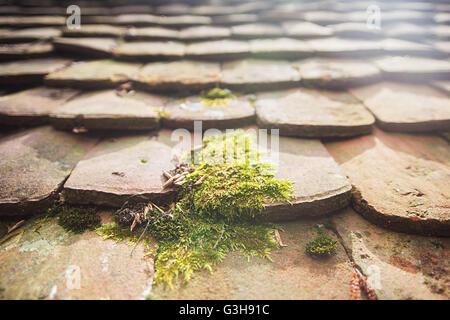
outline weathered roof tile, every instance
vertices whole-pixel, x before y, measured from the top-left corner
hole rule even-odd
[[[50,127],[40,127],[15,134],[11,136],[5,137],[0,140],[0,151],[2,155],[0,162],[0,215],[19,215],[39,213],[47,209],[55,199],[58,189],[68,176],[75,165],[93,146],[96,142],[95,138],[83,137],[54,130]]]
[[[171,62],[157,62],[146,64],[135,78],[139,86],[149,90],[160,91],[184,91],[188,92],[192,90],[196,91],[199,90],[212,87],[221,80],[221,71],[219,63],[191,61],[187,60]]]
[[[199,59],[225,60],[230,59],[234,59],[244,57],[248,55],[250,51],[250,47],[248,42],[243,41],[225,40],[219,40],[215,41],[209,41],[193,43],[188,45],[186,49],[186,55],[188,58]]]
[[[185,98],[176,100],[167,104],[164,110],[167,115],[162,118],[163,126],[175,129],[178,128],[185,128],[189,130],[194,130],[194,121],[202,121],[202,129],[205,130],[211,128],[223,129],[244,127],[255,123],[255,111],[249,100],[245,97],[237,98],[233,98],[217,105],[209,105],[203,101],[202,97],[194,96]]]
[[[427,79],[448,79],[450,72],[450,62],[445,60],[406,56],[389,56],[383,57],[374,60],[375,64],[385,73],[386,78],[391,79],[396,79],[410,81],[422,82]]]
[[[154,42],[147,41],[149,42],[123,42],[113,50],[114,56],[121,59],[142,60],[158,60],[179,59],[183,57],[185,53],[185,46],[183,43],[171,41],[160,42],[152,41]]]
[[[0,45],[0,60],[26,59],[29,58],[41,58],[46,57],[53,52],[53,45],[50,43],[37,43],[34,42],[30,43],[6,44]]]
[[[409,132],[413,132],[443,130],[450,127],[450,106],[448,96],[440,92],[425,85],[407,84],[383,82],[369,86],[353,89],[350,92],[360,99],[375,116],[377,120],[377,125],[384,130],[390,131]]]
[[[35,84],[40,84],[45,76],[50,73],[62,68],[71,63],[71,60],[58,58],[48,58],[46,59],[34,59],[4,63],[0,63],[0,84],[7,86],[13,86]]]
[[[280,135],[304,137],[324,138],[327,137],[344,137],[361,135],[370,133],[374,122],[374,118],[357,99],[345,92],[340,92],[322,91],[307,89],[293,89],[288,91],[267,93],[258,94],[257,99],[255,103],[258,123],[259,127],[269,129],[280,129]]]
[[[75,63],[65,68],[49,74],[45,79],[45,83],[50,86],[82,88],[86,89],[97,88],[115,88],[118,84],[126,82],[132,79],[141,67],[141,64],[119,62],[111,60],[96,60],[92,61]]]
[[[0,123],[7,125],[37,125],[47,123],[49,119],[49,114],[66,101],[80,92],[72,89],[65,89],[41,87],[30,89],[7,95],[0,97]]]
[[[142,198],[160,202],[173,200],[175,195],[174,189],[169,188],[163,189],[163,171],[172,169],[172,153],[170,147],[150,138],[147,133],[142,135],[125,136],[111,140],[107,139],[98,144],[83,160],[79,162],[64,185],[63,193],[67,202],[74,204],[90,204],[113,207],[120,207],[129,197],[142,192]]]
[[[447,189],[448,181],[450,177],[449,162],[450,157],[448,143],[439,137],[398,134],[390,134],[377,130],[374,135],[343,141],[328,143],[327,148],[339,164],[354,186],[352,204],[355,210],[371,222],[396,231],[428,235],[448,236],[450,231],[449,208],[445,205],[448,201],[443,190]]]
[[[108,38],[73,38],[69,37],[67,38],[57,38],[53,40],[53,44],[56,51],[64,53],[69,54],[74,57],[83,56],[93,58],[107,58],[112,56],[113,50],[119,43],[114,39]]]
[[[369,84],[381,80],[381,73],[378,67],[372,63],[361,60],[351,59],[316,58],[315,58],[311,58],[294,62],[293,65],[298,68],[303,82],[306,85],[316,88],[339,89],[346,89]]]
[[[252,59],[246,59],[248,60],[243,60],[228,62],[223,65],[223,71],[222,84],[226,87],[235,90],[246,91],[269,90],[280,89],[284,87],[289,87],[293,86],[300,81],[301,78],[298,71],[289,63],[285,61]]]
[[[42,28],[34,28],[18,29],[13,31],[9,31],[4,33],[0,33],[0,43],[12,43],[29,42],[39,40],[46,40],[51,39],[57,37],[61,35],[61,30],[57,28],[49,27]]]
[[[159,113],[167,98],[146,93],[132,91],[123,93],[113,90],[98,91],[90,92],[80,95],[52,110],[51,119],[51,123],[58,128],[72,130],[73,128],[82,127],[88,130],[150,130],[158,128],[159,124]]]

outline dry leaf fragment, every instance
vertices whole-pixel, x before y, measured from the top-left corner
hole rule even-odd
[[[174,182],[174,185],[179,186],[183,185],[186,181],[184,180],[182,180],[178,182]]]
[[[39,234],[40,234],[39,230],[40,230],[42,226],[40,225],[38,225],[33,228],[33,232],[35,232]]]
[[[281,237],[278,230],[276,229],[275,228],[274,232],[276,240],[280,246],[281,247],[287,247],[287,245],[284,245],[281,239]]]
[[[151,203],[156,209],[157,207],[157,210],[164,214],[165,214],[165,211],[158,207],[156,204],[152,203]]]
[[[0,245],[8,241],[13,238],[16,238],[16,242],[20,240],[21,237],[24,232],[24,230],[18,230],[18,231],[5,235],[6,236],[1,239],[0,240]]]
[[[8,234],[22,225],[25,221],[26,220],[20,220],[20,221],[16,223],[16,224],[11,227],[8,227],[8,229],[7,234]]]
[[[164,183],[164,184],[162,188],[164,189],[171,185],[174,181],[174,177],[173,177],[169,179]]]
[[[168,179],[171,179],[172,177],[172,175],[166,171],[163,171],[163,175]]]
[[[193,184],[195,186],[197,186],[203,183],[203,182],[207,176],[208,175],[203,175],[198,181]]]
[[[78,133],[85,133],[89,131],[84,127],[76,127],[72,129],[72,132],[77,134]]]
[[[133,230],[136,225],[137,221],[137,216],[135,216],[135,219],[134,219],[132,224],[130,228],[130,231],[134,231]]]
[[[148,212],[151,210],[151,204],[148,204],[144,209],[144,219],[148,218],[147,217]]]
[[[122,177],[126,176],[125,175],[125,173],[123,172],[112,172],[112,175],[116,175]]]
[[[184,173],[180,175],[174,182],[175,184],[181,181],[186,177],[187,173]]]
[[[181,173],[179,173],[173,176],[174,181],[176,181],[181,175]]]

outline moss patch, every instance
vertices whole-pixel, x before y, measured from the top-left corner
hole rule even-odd
[[[153,111],[158,113],[158,118],[162,118],[170,116],[170,113],[169,113],[165,111],[164,107],[156,107],[152,108],[152,110]]]
[[[306,244],[305,252],[309,255],[313,257],[324,257],[329,256],[335,253],[337,248],[337,242],[330,237],[324,234],[322,230],[318,229],[318,235],[315,239],[311,241]]]
[[[87,230],[93,230],[98,227],[101,223],[101,219],[96,213],[94,209],[88,208],[84,208],[63,206],[59,206],[50,210],[47,214],[44,219],[51,219],[55,217],[57,218],[57,223],[67,231],[79,234],[84,232]]]
[[[129,228],[121,227],[115,222],[111,223],[102,225],[95,229],[95,232],[99,235],[105,240],[107,239],[111,239],[117,242],[121,242],[127,240],[129,245],[133,245],[137,243],[140,235],[137,231],[142,230],[139,226],[135,232],[131,232]],[[151,241],[149,234],[144,234],[141,240],[147,247],[150,245]]]
[[[438,249],[445,249],[445,246],[441,240],[430,240],[430,244],[435,248]]]
[[[230,222],[235,221],[242,221],[243,219],[254,218],[261,214],[266,203],[280,201],[288,202],[292,190],[289,181],[275,179],[272,170],[271,166],[263,164],[213,164],[205,163],[198,167],[191,175],[187,177],[187,181],[193,183],[199,180],[202,176],[206,175],[206,178],[200,186],[194,187],[193,193],[188,185],[183,190],[184,202],[188,201],[190,202],[183,205],[190,205],[189,210],[195,211],[197,215],[204,217],[208,217],[225,220]]]
[[[210,106],[225,106],[235,97],[230,90],[226,89],[217,88],[213,88],[201,97],[201,102],[203,105]]]
[[[280,247],[274,236],[275,225],[261,222],[256,218],[262,215],[265,203],[277,201],[287,202],[291,199],[292,187],[289,181],[275,179],[273,166],[247,160],[251,155],[257,160],[257,153],[248,142],[250,138],[242,131],[204,140],[205,145],[201,162],[185,177],[185,182],[179,191],[177,202],[160,210],[153,205],[145,214],[145,218],[139,226],[139,231],[133,231],[133,235],[127,234],[118,225],[96,229],[105,238],[112,238],[119,241],[129,237],[134,239],[146,229],[148,235],[159,241],[157,247],[148,254],[155,254],[155,265],[154,284],[167,284],[171,288],[176,279],[189,280],[194,272],[201,269],[212,271],[213,266],[223,260],[228,252],[238,250],[248,257],[257,256],[270,259],[270,252]],[[233,152],[220,156],[213,150],[221,150],[232,147]],[[145,208],[135,204],[133,208]],[[196,184],[201,178],[205,177],[200,184]],[[227,159],[225,163],[219,159]],[[239,141],[245,143],[235,144]]]

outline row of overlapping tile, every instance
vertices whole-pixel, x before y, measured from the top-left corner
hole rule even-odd
[[[391,55],[410,55],[443,58],[449,57],[448,42],[438,42],[433,45],[395,39],[386,39],[374,41],[337,38],[331,38],[308,40],[302,40],[282,37],[278,38],[256,39],[247,41],[237,40],[223,40],[205,41],[187,44],[176,41],[151,41],[121,42],[114,39],[101,37],[83,38],[66,38],[55,38],[52,43],[38,41],[36,42],[4,45],[0,46],[0,60],[11,60],[47,56],[55,53],[76,58],[114,58],[120,60],[143,61],[157,61],[187,59],[221,61],[245,58],[258,58],[295,59],[315,56],[368,58],[372,56]]]
[[[291,204],[272,204],[267,207],[268,219],[273,221],[322,216],[346,207],[350,204],[367,219],[390,229],[403,232],[445,236],[449,235],[448,201],[449,153],[448,142],[436,136],[395,134],[375,130],[372,134],[325,144],[332,156],[328,152],[319,140],[281,137],[279,141],[280,150],[276,177],[293,181],[294,197]],[[1,170],[0,182],[1,192],[0,211],[2,215],[20,215],[38,213],[51,206],[57,195],[61,190],[64,202],[75,205],[88,205],[118,207],[131,196],[140,195],[139,199],[149,199],[158,203],[174,201],[175,191],[170,188],[163,188],[164,181],[161,172],[172,168],[173,153],[180,154],[174,146],[185,133],[163,130],[148,132],[110,135],[76,134],[55,130],[45,126],[11,133],[0,140]]]
[[[450,62],[446,60],[407,56],[385,56],[366,60],[327,58],[314,58],[291,61],[264,59],[241,59],[222,63],[191,60],[152,62],[146,64],[105,60],[94,60],[73,62],[69,59],[57,58],[33,59],[2,63],[0,73],[0,82],[4,87],[22,85],[38,85],[44,83],[50,86],[84,89],[99,88],[114,88],[123,83],[132,81],[137,88],[160,92],[195,93],[201,90],[219,86],[243,92],[272,90],[304,85],[332,89],[346,89],[382,80],[397,80],[409,82],[420,82],[438,80],[447,81],[450,71]]]
[[[335,5],[327,0],[316,3],[287,3],[253,2],[231,5],[225,1],[214,5],[192,6],[178,3],[152,8],[148,6],[125,6],[105,11],[105,7],[83,7],[81,28],[65,28],[67,16],[34,16],[32,10],[48,10],[56,14],[56,8],[28,8],[28,15],[14,15],[20,13],[20,7],[8,6],[2,7],[4,15],[0,17],[0,25],[6,29],[0,29],[0,42],[7,43],[39,41],[35,43],[3,46],[0,55],[0,59],[16,59],[48,55],[54,50],[49,41],[53,39],[57,52],[70,53],[78,57],[84,55],[91,57],[113,57],[124,59],[144,60],[189,58],[218,60],[253,56],[271,57],[296,58],[311,54],[324,55],[350,54],[358,52],[360,56],[387,54],[407,54],[448,57],[450,28],[448,24],[448,5],[419,3],[405,5],[386,3],[381,4],[383,28],[368,25],[367,3],[352,4],[344,2]],[[406,42],[397,42],[396,38],[418,41],[424,43]],[[217,21],[213,19],[229,19],[228,23]],[[233,40],[224,42],[210,41],[219,39]],[[185,44],[185,42],[200,41],[201,43]],[[18,29],[32,25],[33,29]],[[91,16],[96,12],[104,14],[99,16]],[[123,38],[133,42],[122,42]],[[316,9],[327,9],[323,11],[313,11]],[[76,39],[64,39],[67,37],[76,37]],[[351,41],[344,38],[360,39]],[[242,19],[232,19],[236,15]],[[147,14],[148,10],[156,14]],[[126,12],[135,13],[117,15]],[[273,16],[272,20],[266,16]]]
[[[33,26],[33,28],[8,29],[8,28],[1,29],[0,42],[18,42],[26,40],[43,40],[58,36],[79,37],[123,37],[128,40],[176,40],[186,42],[229,38],[242,39],[266,37],[290,37],[303,39],[334,36],[343,37],[368,38],[390,37],[420,40],[428,39],[449,40],[449,25],[431,24],[418,28],[416,24],[404,22],[399,22],[387,29],[370,29],[363,23],[354,23],[348,22],[324,26],[303,20],[291,20],[280,24],[259,22],[251,23],[237,23],[232,26],[204,25],[187,27],[179,29],[168,28],[163,26],[130,27],[107,24],[83,24],[83,28],[73,28],[49,26]],[[14,25],[5,23],[4,27],[14,27]]]
[[[294,182],[296,198],[292,205],[274,205],[269,208],[273,220],[322,215],[346,206],[352,198],[354,207],[369,219],[397,230],[426,234],[448,235],[449,220],[446,205],[448,166],[448,144],[436,135],[450,127],[448,84],[450,65],[443,48],[428,43],[428,35],[421,34],[422,43],[385,39],[386,32],[377,33],[361,24],[367,4],[339,3],[331,13],[326,6],[334,1],[301,3],[262,2],[247,4],[224,2],[227,6],[193,4],[112,9],[99,12],[94,2],[90,4],[84,21],[109,25],[83,26],[80,30],[40,29],[31,37],[29,31],[6,32],[3,42],[31,41],[45,39],[53,41],[4,46],[3,57],[17,61],[1,63],[0,82],[3,89],[16,91],[30,85],[40,86],[0,97],[0,121],[7,125],[34,126],[50,123],[56,128],[88,133],[78,134],[55,130],[47,126],[23,131],[4,137],[0,143],[3,159],[1,163],[1,213],[29,213],[47,206],[62,184],[65,201],[74,204],[118,206],[130,195],[141,193],[153,200],[169,200],[174,194],[172,189],[163,189],[161,172],[171,166],[172,152],[169,129],[183,128],[193,130],[195,120],[202,120],[202,130],[248,127],[257,124],[260,128],[279,129],[281,135],[297,137],[280,139],[280,170],[277,176]],[[429,32],[445,39],[447,5],[439,3],[406,7],[399,3],[389,3],[384,22],[394,24],[399,22],[424,23]],[[21,14],[0,18],[0,25],[10,28],[32,26],[60,26],[65,23],[57,16],[39,17],[46,8],[30,8],[27,18]],[[206,90],[219,86],[230,89],[234,95],[223,105],[210,106],[202,101]],[[12,53],[20,46],[47,46],[40,56],[52,58],[17,60],[36,56],[31,53]],[[365,136],[332,144],[330,149],[340,167],[316,138],[354,137]],[[374,129],[374,123],[383,130],[402,132],[433,132],[436,136],[428,137],[390,134]],[[365,38],[371,33],[377,40],[334,38],[335,34]],[[113,60],[77,61],[84,52],[83,59],[101,56],[117,58]],[[409,141],[406,150],[397,150],[392,141]],[[224,38],[217,41],[189,42],[221,38],[220,30],[230,38],[248,38],[248,41]],[[325,26],[349,21],[360,23],[352,25]],[[141,133],[122,134],[124,130],[141,130]],[[384,198],[377,196],[376,190],[385,190]],[[188,37],[197,30],[201,36]],[[94,130],[104,130],[100,138]],[[119,59],[132,59],[136,62],[124,62]],[[156,16],[166,9],[165,17]],[[355,188],[351,198],[351,183]]]
[[[211,108],[200,95],[179,98],[150,94],[127,89],[119,90],[104,90],[82,93],[78,90],[41,87],[26,90],[3,96],[0,102],[0,124],[28,126],[51,123],[58,128],[70,130],[81,128],[88,130],[151,130],[160,127],[194,129],[194,121],[202,121],[203,129],[214,128],[223,129],[240,127],[257,123],[261,128],[272,129],[279,129],[281,135],[320,138],[347,137],[370,133],[376,118],[377,125],[387,131],[410,132],[447,131],[449,127],[448,95],[425,85],[382,82],[373,85],[352,89],[350,94],[344,91],[330,91],[299,87],[275,92],[260,92],[255,95],[235,96],[224,103]],[[389,99],[389,105],[384,104]]]
[[[289,62],[280,60],[252,59],[232,61],[222,65],[218,63],[182,60],[170,62],[153,62],[145,65],[107,60],[97,60],[70,64],[70,60],[58,59],[30,60],[5,64],[12,70],[8,75],[8,68],[3,68],[2,83],[6,86],[9,82],[15,84],[42,84],[42,78],[49,87],[71,88],[76,90],[111,89],[111,104],[119,106],[116,111],[105,104],[103,110],[93,107],[104,99],[90,94],[93,98],[86,100],[82,98],[80,103],[71,103],[65,109],[66,117],[71,114],[73,128],[77,124],[92,129],[149,129],[157,127],[159,115],[165,103],[158,98],[150,104],[154,110],[145,107],[149,96],[144,94],[140,107],[121,109],[121,104],[126,104],[119,86],[126,86],[126,96],[130,91],[136,101],[136,90],[144,90],[160,94],[197,95],[202,91],[219,86],[241,93],[254,93],[304,87],[317,90],[317,99],[321,96],[328,102],[342,100],[339,106],[344,107],[350,100],[337,97],[348,95],[344,92],[327,93],[319,90],[343,90],[352,89],[356,92],[367,92],[359,100],[368,100],[380,93],[391,92],[382,98],[389,99],[391,105],[398,105],[394,112],[382,107],[382,101],[376,101],[377,108],[367,103],[383,127],[390,128],[397,122],[400,131],[423,131],[446,130],[450,124],[447,103],[450,63],[444,60],[410,57],[385,57],[372,63],[359,60],[315,58]],[[211,121],[221,129],[234,123],[233,127],[252,123],[255,112],[249,104],[247,112],[238,112],[245,109],[237,99],[235,108],[216,108],[216,113],[209,113],[209,108],[196,101],[190,111],[186,104],[184,115],[177,122],[168,115],[162,121],[173,128],[194,120]],[[46,97],[41,88],[35,91],[31,90],[6,96],[0,104],[4,123],[26,124],[25,118],[35,124],[38,119],[29,119],[30,107],[22,105],[40,96]],[[263,117],[263,113],[269,113],[269,108],[259,115],[258,122],[275,127],[291,123],[286,119],[273,123]],[[95,121],[94,113],[100,114],[97,119],[103,119],[108,115],[112,117],[122,115],[123,119],[117,119],[113,127],[109,127],[101,121]],[[309,103],[311,110],[303,110],[305,115],[321,109],[326,102],[315,103],[311,95]],[[36,116],[40,113],[41,120],[48,121],[49,109],[44,102],[40,112],[35,105]],[[317,137],[346,136],[342,134],[320,131],[315,134],[304,135]],[[355,135],[368,132],[367,128],[374,122],[370,116],[361,130],[346,135]],[[48,105],[56,106],[51,102],[56,91],[50,90]],[[292,101],[286,105],[302,105],[302,99]],[[82,121],[83,117],[91,117],[91,127]],[[379,88],[372,90],[357,89],[365,85]],[[323,109],[317,116],[316,122],[328,112]],[[421,83],[427,80],[435,89]],[[296,110],[286,110],[286,117],[291,114]],[[398,80],[398,84],[385,81]],[[69,98],[62,95],[62,102]],[[18,72],[18,64],[23,72]],[[348,116],[343,112],[341,118]],[[425,107],[422,101],[428,101]],[[90,107],[86,101],[91,101]],[[393,116],[397,111],[398,117]]]
[[[329,1],[305,2],[261,1],[231,3],[227,0],[217,4],[203,5],[191,5],[184,3],[175,3],[159,6],[152,6],[145,2],[138,4],[131,4],[107,7],[100,2],[87,2],[71,1],[56,7],[35,7],[3,6],[0,10],[0,15],[37,16],[57,16],[66,14],[66,6],[77,5],[83,9],[82,14],[87,17],[95,16],[102,17],[107,16],[112,17],[109,23],[126,24],[135,22],[149,24],[165,24],[174,22],[170,17],[167,21],[165,17],[180,16],[208,17],[192,21],[198,24],[208,24],[213,23],[217,24],[233,22],[278,21],[292,19],[303,19],[324,24],[329,22],[333,23],[346,22],[365,22],[367,18],[366,10],[371,5],[380,5],[384,11],[384,20],[388,22],[399,19],[413,21],[436,21],[440,23],[449,19],[446,14],[450,11],[448,6],[445,2],[437,3],[416,2],[410,3],[405,3],[384,1],[375,3],[367,1],[363,1],[358,3]],[[136,17],[128,17],[124,14],[138,14],[142,17],[136,21]],[[234,19],[215,19],[218,17],[222,17],[235,15]],[[86,21],[100,22],[96,18]],[[57,24],[59,20],[49,20]],[[60,20],[60,24],[65,24]]]

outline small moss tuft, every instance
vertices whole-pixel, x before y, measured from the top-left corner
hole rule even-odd
[[[213,88],[201,97],[201,103],[207,106],[226,106],[234,97],[234,96],[230,90],[226,89],[217,88]]]
[[[93,230],[98,227],[101,223],[101,218],[96,214],[95,210],[88,208],[81,208],[64,206],[60,206],[53,209],[50,215],[57,216],[57,221],[59,225],[63,227],[66,231],[70,231],[76,233],[82,233],[88,230]]]
[[[440,240],[430,240],[431,245],[435,248],[438,249],[445,249],[445,247],[444,243]]]
[[[330,237],[326,235],[319,229],[318,235],[315,239],[311,241],[306,244],[306,253],[311,256],[316,257],[322,257],[329,256],[335,253],[337,246],[337,242]]]
[[[232,92],[228,89],[214,88],[210,90],[209,90],[205,96],[205,98],[213,99],[220,98],[232,98],[233,96]]]
[[[164,107],[156,107],[152,108],[152,110],[153,111],[158,113],[158,118],[162,118],[170,116],[170,113],[169,113],[165,111]]]

